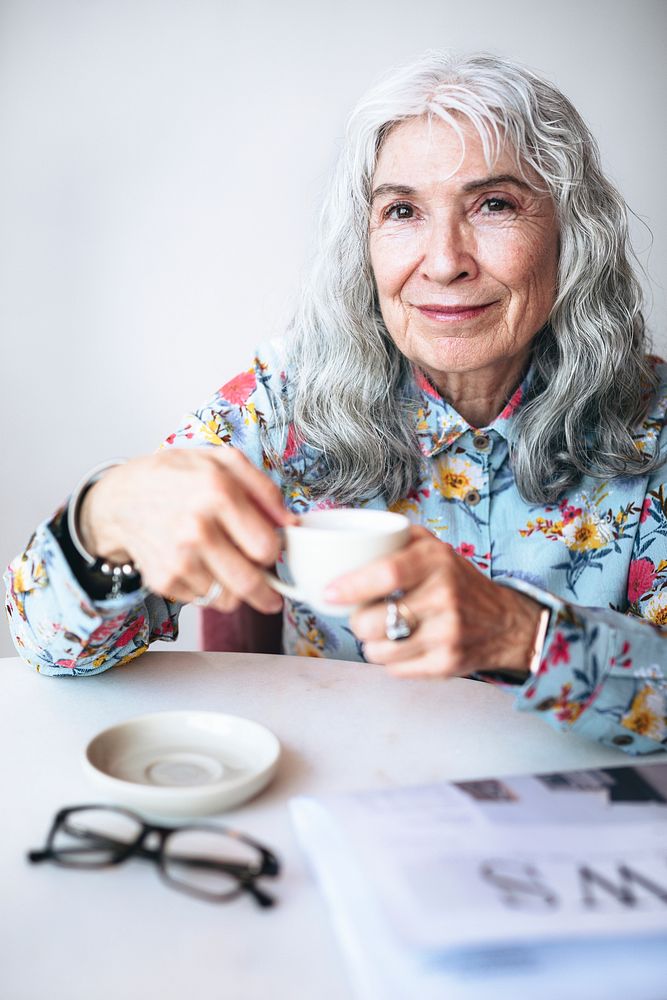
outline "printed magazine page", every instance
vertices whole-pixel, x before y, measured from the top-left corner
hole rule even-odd
[[[422,786],[293,800],[292,811],[297,832],[328,900],[360,997],[382,997],[382,990],[407,990],[419,980],[419,997],[477,997],[476,989],[498,975],[494,997],[532,981],[545,998],[543,978],[550,969],[550,988],[561,979],[554,966],[567,955],[567,968],[579,967],[579,986],[590,980],[583,995],[608,1000],[612,972],[617,987],[626,974],[634,999],[664,1000],[667,971],[667,763]],[[411,994],[386,991],[386,997]],[[391,987],[385,973],[393,967]],[[373,968],[374,954],[383,971]],[[380,986],[365,989],[379,978]]]

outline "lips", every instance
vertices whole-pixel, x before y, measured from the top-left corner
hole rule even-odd
[[[442,322],[463,321],[461,320],[473,319],[481,315],[495,303],[491,302],[482,304],[463,304],[447,305],[435,303],[431,304],[415,304],[418,311],[427,318]]]

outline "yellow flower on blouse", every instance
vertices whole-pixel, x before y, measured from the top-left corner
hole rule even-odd
[[[296,655],[309,657],[320,658],[323,654],[313,645],[302,638],[299,638],[296,643]]]
[[[137,657],[148,649],[148,644],[144,644],[131,652],[117,661],[117,665],[122,665],[126,664]]]
[[[569,549],[578,552],[584,552],[605,547],[613,537],[613,533],[609,525],[599,520],[596,515],[590,512],[586,512],[576,518],[562,528],[562,537]]]
[[[251,422],[258,423],[258,418],[256,408],[254,403],[248,403],[244,408],[245,412],[247,415],[244,422],[247,426]]]
[[[439,462],[433,478],[433,487],[446,499],[463,499],[472,489],[480,489],[483,484],[483,474],[479,466],[463,457],[446,455]]]
[[[420,510],[420,505],[417,497],[408,497],[397,501],[388,508],[392,512],[407,515],[411,513],[418,515]]]
[[[663,740],[667,734],[667,721],[665,717],[665,708],[664,697],[648,683],[634,698],[630,709],[621,719],[622,724],[627,728],[643,736],[658,740]]]
[[[655,624],[661,626],[667,625],[667,590],[662,590],[651,598],[648,602],[644,610],[644,617]]]
[[[17,593],[27,593],[38,587],[45,587],[48,581],[45,568],[42,561],[31,558],[25,558],[18,561],[16,567],[14,574],[14,587]]]
[[[417,416],[416,427],[418,432],[424,432],[429,430],[428,421],[426,417],[424,408],[420,407],[417,411]]]
[[[210,420],[203,422],[200,427],[200,435],[209,444],[221,445],[224,443],[218,435],[218,431],[220,430],[220,421],[216,419],[210,419]]]

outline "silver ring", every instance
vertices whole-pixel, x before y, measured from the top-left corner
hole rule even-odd
[[[415,625],[411,625],[409,619],[413,617],[404,603],[398,600],[402,595],[402,593],[396,593],[391,595],[387,598],[385,622],[385,635],[388,640],[393,641],[398,641],[409,638],[412,635]]]
[[[194,604],[200,607],[207,607],[217,600],[223,591],[223,587],[219,582],[214,580],[204,596],[195,598]]]

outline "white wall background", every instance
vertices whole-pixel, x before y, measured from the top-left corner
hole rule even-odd
[[[648,317],[659,349],[667,350],[665,139],[667,4],[662,0],[559,0],[551,5],[521,0],[476,0],[466,5],[450,0],[306,0],[298,2],[199,0],[0,0],[0,406],[1,410],[0,561],[3,565],[22,547],[35,525],[54,510],[83,472],[103,458],[151,451],[188,410],[248,362],[255,342],[281,331],[299,285],[315,217],[349,108],[377,75],[427,48],[487,49],[520,59],[552,78],[576,104],[598,136],[608,170],[642,223],[634,226],[652,304]],[[194,612],[185,611],[181,645],[194,646]],[[0,656],[14,649],[2,624]]]

